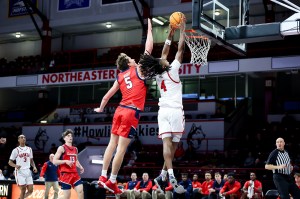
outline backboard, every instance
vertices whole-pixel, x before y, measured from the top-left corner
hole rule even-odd
[[[242,43],[234,44],[226,42],[225,37],[225,29],[233,26],[237,27],[238,26],[247,25],[249,22],[249,0],[192,0],[192,28],[198,32],[200,32],[210,38],[212,42],[222,46],[240,55],[245,55],[246,51],[246,44]]]

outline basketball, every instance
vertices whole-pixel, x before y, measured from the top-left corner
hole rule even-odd
[[[175,28],[179,28],[181,22],[185,19],[185,15],[181,12],[175,12],[171,14],[170,17],[169,21],[171,26]]]

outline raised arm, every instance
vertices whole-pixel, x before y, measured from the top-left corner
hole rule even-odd
[[[163,59],[167,59],[167,57],[169,53],[171,42],[173,38],[175,31],[174,27],[173,29],[171,25],[169,25],[169,31],[168,31],[169,33],[166,40],[162,51],[161,58]]]
[[[147,37],[145,45],[145,52],[143,53],[151,54],[153,49],[153,39],[152,30],[152,26],[151,19],[148,18],[148,24]]]
[[[101,103],[99,108],[95,108],[94,111],[99,112],[103,112],[103,110],[106,105],[111,97],[117,92],[119,88],[119,84],[117,80],[116,80],[113,85],[110,89],[105,95],[102,99]]]
[[[184,19],[180,26],[180,35],[178,44],[178,48],[177,52],[175,56],[175,59],[179,61],[181,63],[182,63],[183,57],[185,46],[185,28],[186,24]]]

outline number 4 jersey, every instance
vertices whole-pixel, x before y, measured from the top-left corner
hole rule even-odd
[[[165,108],[182,108],[182,85],[179,76],[179,70],[181,65],[179,61],[175,59],[171,64],[170,70],[161,74],[156,76],[157,85],[160,90],[160,94],[161,96],[159,99],[159,106]]]
[[[122,100],[119,104],[126,106],[130,106],[140,109],[138,110],[143,110],[144,108],[145,101],[147,88],[146,87],[145,80],[139,77],[137,70],[138,69],[134,67],[130,67],[128,70],[122,71],[122,72],[118,74],[118,81],[122,95]]]
[[[16,165],[20,165],[22,170],[25,169],[30,169],[30,159],[34,158],[33,157],[33,155],[31,147],[25,146],[24,147],[18,146],[13,150],[9,159],[15,161],[16,161]]]

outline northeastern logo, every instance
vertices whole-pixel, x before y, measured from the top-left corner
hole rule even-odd
[[[190,145],[193,149],[198,150],[201,148],[201,143],[206,137],[206,135],[202,129],[201,125],[197,126],[196,125],[194,122],[187,136],[187,143],[189,147]]]

